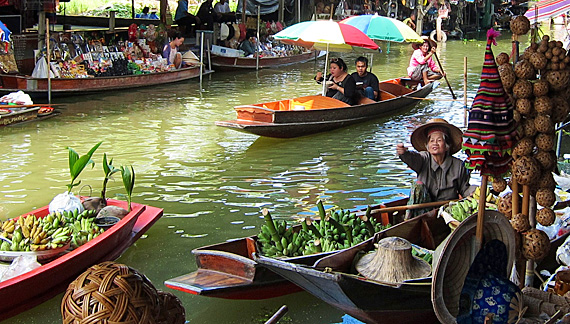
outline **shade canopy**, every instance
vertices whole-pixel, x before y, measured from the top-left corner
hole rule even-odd
[[[529,19],[531,23],[545,21],[559,16],[565,13],[570,10],[570,1],[566,0],[542,0],[535,3],[529,2],[529,8],[525,14],[525,16]],[[538,15],[536,15],[536,9],[534,8],[538,8]]]
[[[399,20],[383,16],[381,16],[374,14],[376,15],[364,15],[349,17],[339,22],[342,24],[347,24],[355,27],[364,33],[370,38],[374,40],[396,42],[402,43],[403,42],[412,42],[423,43],[423,39],[411,28],[406,24]]]
[[[361,31],[354,27],[346,24],[341,24],[331,20],[320,20],[318,21],[307,21],[296,24],[286,28],[274,35],[274,38],[282,42],[320,50],[326,50],[336,52],[341,52],[362,51],[363,49],[374,50],[378,50],[378,45]]]

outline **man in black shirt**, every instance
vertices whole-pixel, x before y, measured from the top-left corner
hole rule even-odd
[[[356,72],[352,73],[352,77],[353,77],[356,83],[356,87],[358,92],[363,96],[376,101],[378,97],[379,91],[379,82],[377,77],[372,73],[367,71],[368,65],[368,58],[361,56],[356,59]]]

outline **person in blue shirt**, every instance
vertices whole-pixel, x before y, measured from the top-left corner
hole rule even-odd
[[[148,19],[150,19],[150,15],[149,13],[150,9],[147,5],[146,7],[144,7],[141,14],[136,14],[135,18]]]
[[[188,0],[178,0],[178,6],[176,11],[174,20],[176,24],[177,24],[184,29],[185,35],[191,35],[194,28],[200,24],[200,19],[193,15],[188,12]]]

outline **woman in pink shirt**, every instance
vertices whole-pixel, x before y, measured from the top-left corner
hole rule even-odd
[[[424,43],[420,45],[415,43],[411,45],[415,50],[412,55],[408,69],[408,75],[412,80],[421,81],[426,84],[442,78],[444,75],[436,65],[431,56],[436,52],[436,43],[427,37],[421,37],[424,38]]]

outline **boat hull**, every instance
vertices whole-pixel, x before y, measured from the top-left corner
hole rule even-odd
[[[159,219],[162,215],[162,209],[144,205],[133,203],[131,212],[119,222],[94,239],[74,250],[29,272],[0,283],[0,296],[4,296],[0,305],[0,321],[6,319],[40,304],[65,290],[71,281],[92,265],[105,261],[115,260]],[[48,207],[46,206],[28,213],[38,216],[45,216],[48,212]],[[127,208],[126,202],[113,200],[108,200],[108,204]]]
[[[42,115],[37,112],[42,108],[38,106],[39,107],[33,107],[29,108],[3,115],[0,115],[0,127],[23,123],[32,121],[36,121],[45,119],[53,117],[59,115],[59,112],[55,111],[55,110],[48,114]]]
[[[198,270],[166,281],[165,285],[169,288],[196,295],[228,299],[237,299],[256,300],[277,297],[301,291],[301,288],[266,268],[259,265],[253,258],[253,254],[258,253],[256,242],[257,236],[252,236],[198,248],[192,251]],[[316,254],[283,259],[298,264],[311,265],[317,260],[334,252]],[[388,213],[374,213],[381,206],[374,206],[373,214],[376,217],[386,223],[391,222],[390,217],[400,216],[397,211],[390,216]],[[408,199],[398,199],[384,204],[385,208],[405,205]]]
[[[257,69],[257,58],[239,57],[233,57],[218,55],[211,53],[210,54],[211,63],[215,70],[228,71],[244,69]],[[297,55],[293,55],[282,57],[265,57],[259,58],[259,69],[268,68],[274,68],[299,63],[303,63],[317,58],[318,52],[312,51]]]
[[[76,78],[54,78],[50,80],[52,95],[72,95],[95,92],[117,90],[150,86],[183,81],[200,76],[200,67],[190,67],[164,72],[160,72],[145,74],[108,77]],[[0,74],[2,84],[0,93],[4,93],[13,92],[21,90],[33,96],[43,96],[47,97],[48,89],[48,82],[47,78],[34,78],[29,76],[11,75]],[[212,73],[212,71],[203,71],[204,74]]]
[[[263,112],[259,113],[252,118],[246,118],[228,121],[217,121],[216,125],[261,136],[280,138],[291,138],[329,131],[390,115],[399,114],[414,106],[423,98],[430,94],[436,83],[432,83],[418,90],[399,96],[394,96],[385,100],[352,106],[333,108],[301,110],[273,111],[267,109]],[[245,109],[242,107],[236,107],[236,110]]]

